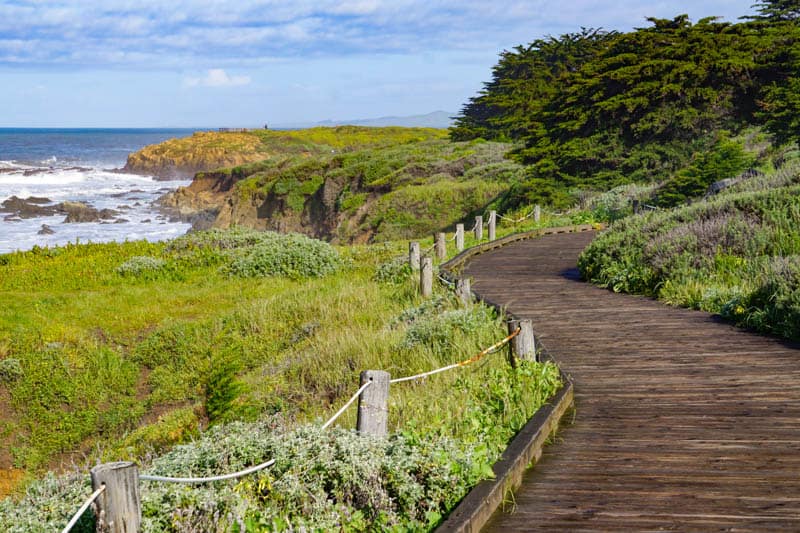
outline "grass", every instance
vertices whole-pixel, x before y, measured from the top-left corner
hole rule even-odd
[[[268,420],[281,420],[274,446],[299,434],[339,446],[355,446],[347,430],[355,425],[354,409],[344,413],[331,437],[322,437],[314,427],[335,411],[356,388],[361,369],[385,369],[397,378],[465,359],[506,335],[501,320],[480,306],[464,308],[443,291],[426,303],[416,295],[415,279],[407,269],[379,276],[405,247],[403,243],[332,248],[318,256],[318,245],[257,232],[237,230],[193,234],[173,242],[72,245],[0,256],[0,291],[8,305],[0,309],[0,361],[4,362],[0,391],[7,395],[9,409],[3,411],[4,445],[13,453],[13,465],[31,475],[65,461],[134,459],[149,467],[180,475],[193,466],[183,459],[158,459],[173,444],[200,438],[192,447],[208,446],[203,430],[237,422],[242,442]],[[153,530],[181,530],[181,512],[165,513],[166,507],[201,516],[204,502],[216,500],[229,527],[233,516],[257,528],[307,523],[311,528],[404,526],[423,529],[434,526],[446,511],[480,477],[530,415],[559,385],[557,369],[551,365],[523,365],[515,371],[496,353],[477,364],[420,382],[392,387],[389,426],[396,446],[370,448],[383,476],[399,474],[408,456],[437,472],[417,490],[410,479],[387,491],[432,490],[441,496],[419,508],[411,495],[398,504],[395,496],[367,507],[327,507],[311,518],[302,513],[305,499],[284,501],[276,494],[265,498],[259,483],[300,483],[289,464],[249,481],[247,487],[232,484],[187,496],[178,488],[147,493],[153,504],[146,515]],[[65,521],[86,484],[84,477],[48,478],[27,484],[28,495],[0,504],[0,524],[7,530],[56,526]],[[268,265],[312,261],[302,269],[274,269],[267,278],[260,268],[231,268],[242,259]],[[265,243],[274,243],[273,249],[298,249],[298,254],[253,255]],[[31,509],[27,525],[17,521],[12,509],[21,506]],[[340,479],[346,466],[326,465],[322,474]],[[335,268],[328,268],[327,254],[336,254]],[[235,465],[219,462],[219,471]]]

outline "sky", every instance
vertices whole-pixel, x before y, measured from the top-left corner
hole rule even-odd
[[[511,0],[280,0],[0,0],[0,127],[235,127],[414,115],[440,110],[454,112],[488,80],[500,52],[548,35],[555,36],[589,27],[623,31],[648,26],[647,17],[670,18],[685,13],[694,21],[713,15],[731,22],[752,12],[753,0],[680,0],[667,2],[647,0]]]

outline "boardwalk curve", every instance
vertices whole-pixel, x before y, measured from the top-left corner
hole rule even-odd
[[[514,499],[513,512],[497,513],[485,529],[492,531],[570,530],[636,531],[647,530],[709,531],[800,530],[800,347],[739,330],[706,313],[672,308],[646,298],[617,294],[580,282],[575,264],[580,251],[593,239],[592,233],[566,233],[518,242],[473,258],[464,270],[478,294],[525,318],[532,318],[543,344],[575,382],[576,415],[573,424],[564,427],[557,442],[547,448],[536,468],[529,471]]]

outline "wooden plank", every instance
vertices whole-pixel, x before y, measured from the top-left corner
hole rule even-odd
[[[578,254],[593,238],[592,232],[564,233],[549,229],[533,235],[507,237],[473,251],[467,250],[450,262],[473,279],[473,291],[519,318],[532,319],[537,340],[547,355],[553,357],[573,380],[576,409],[575,423],[563,428],[554,444],[546,448],[537,466],[526,473],[522,484],[504,513],[497,513],[486,526],[489,531],[567,530],[572,531],[672,530],[691,531],[732,530],[800,531],[800,345],[739,330],[706,313],[669,307],[647,298],[617,294],[582,283],[575,267]]]

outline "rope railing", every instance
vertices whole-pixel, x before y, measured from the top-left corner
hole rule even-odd
[[[270,459],[269,461],[250,467],[244,470],[228,474],[206,477],[174,477],[153,475],[143,474],[139,476],[140,480],[173,483],[195,484],[213,482],[239,478],[266,468],[275,464],[276,459]]]
[[[483,350],[474,356],[463,361],[418,374],[410,376],[392,379],[388,382],[392,384],[416,380],[420,379],[456,368],[463,367],[474,363],[480,360],[487,355],[494,353],[509,342],[520,333],[521,328],[517,328],[516,330],[502,340]]]
[[[357,399],[372,383],[371,381],[366,381],[358,390],[339,411],[335,414],[324,424],[323,423],[322,429],[326,429]]]
[[[450,287],[454,287],[456,285],[454,282],[447,279],[443,276],[442,275],[438,275],[438,277],[439,281]]]
[[[90,506],[106,489],[106,485],[102,485],[90,495],[72,517],[62,531],[62,533],[69,533]]]
[[[359,400],[357,427],[359,432],[381,436],[386,436],[388,413],[388,385],[419,380],[444,372],[476,363],[511,342],[512,365],[515,357],[523,359],[538,360],[531,320],[517,320],[512,317],[509,321],[509,335],[467,359],[419,374],[391,379],[388,372],[368,370],[361,373],[361,387],[320,427],[324,430],[330,427],[355,401]],[[61,533],[68,533],[93,502],[97,502],[96,513],[105,520],[119,520],[123,522],[133,516],[129,514],[124,518],[107,516],[119,511],[141,515],[138,480],[169,483],[198,484],[237,479],[270,467],[278,461],[275,457],[265,462],[231,473],[213,476],[193,477],[176,477],[151,474],[139,474],[135,463],[127,462],[99,465],[92,469],[92,482],[96,490],[81,506]],[[412,243],[408,261],[418,260],[421,274],[420,291],[426,296],[425,286],[431,282],[432,262],[429,257],[421,262],[420,257],[436,249],[436,242],[420,254],[418,243]],[[455,289],[462,301],[469,304],[475,296],[469,289],[469,279],[451,279],[440,274],[438,278],[444,284]],[[489,211],[486,224],[490,229],[490,240],[494,238],[494,225],[498,218],[520,223],[541,211],[537,208],[517,220]],[[109,502],[110,495],[98,501],[98,497],[106,490],[108,482],[114,487],[107,493],[123,500],[124,505]],[[479,231],[484,225],[477,216],[476,221],[470,230],[483,240]],[[441,232],[436,238],[440,245],[446,240]],[[459,225],[458,231],[462,238],[459,242],[463,246],[463,226]],[[456,235],[448,241],[458,240]],[[139,519],[134,517],[137,524]]]
[[[509,221],[515,224],[522,222],[532,217],[535,213],[535,209],[530,211],[531,212],[524,216],[516,219],[507,217],[503,215],[497,213],[497,217],[504,220]]]
[[[266,468],[275,464],[276,459],[272,459],[268,461],[240,471],[228,474],[208,477],[173,477],[143,474],[138,477],[143,480],[176,483],[195,484],[235,479],[239,478]],[[348,407],[364,392],[371,382],[365,382],[351,397],[333,416],[322,425],[322,429],[326,429],[345,412]]]

